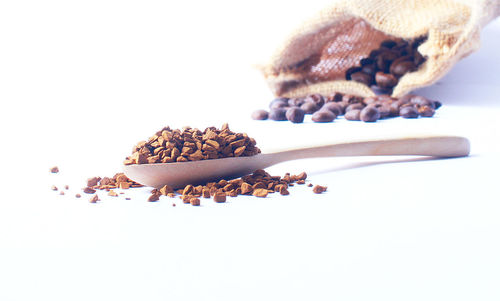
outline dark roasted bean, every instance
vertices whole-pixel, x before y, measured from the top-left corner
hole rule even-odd
[[[381,42],[380,46],[383,47],[389,48],[389,49],[394,47],[395,45],[396,47],[396,42],[393,40],[385,40]]]
[[[380,117],[380,113],[378,109],[372,106],[366,106],[360,113],[360,119],[365,122],[373,122],[377,121]]]
[[[278,121],[282,121],[287,120],[286,116],[286,112],[287,110],[283,108],[276,108],[271,110],[270,110],[268,118],[272,120]]]
[[[330,111],[328,110],[319,110],[312,115],[312,121],[317,122],[329,122],[333,121],[336,117],[336,115]]]
[[[397,78],[394,75],[386,73],[381,72],[377,72],[375,76],[375,80],[378,86],[382,87],[383,88],[391,88],[395,86],[398,82]]]
[[[257,110],[253,112],[251,116],[253,120],[267,120],[269,115],[267,111],[263,110]]]
[[[308,96],[304,99],[306,103],[307,102],[311,102],[315,103],[318,108],[321,108],[324,104],[325,102],[323,96],[319,94],[313,94]]]
[[[435,106],[434,102],[422,96],[418,96],[416,95],[410,98],[410,102],[418,106],[428,106],[432,108],[436,107]]]
[[[354,110],[347,111],[344,116],[346,120],[359,121],[360,119],[360,114],[361,110],[357,109],[352,109]]]
[[[311,114],[315,112],[319,109],[317,105],[313,102],[304,102],[306,103],[302,104],[300,108],[306,113],[304,114]]]
[[[345,112],[346,110],[346,113],[351,110],[361,110],[366,106],[360,103],[354,103],[356,104],[352,104],[346,107]]]
[[[293,108],[289,108],[286,112],[286,118],[293,123],[302,123],[304,119],[305,112],[301,109],[297,107],[291,107]]]
[[[373,76],[363,72],[357,72],[350,75],[352,80],[363,84],[369,86],[372,84],[373,80]]]
[[[288,98],[277,98],[272,101],[271,102],[269,106],[270,109],[278,108],[282,108],[288,106]]]
[[[376,68],[375,64],[370,64],[362,67],[362,72],[372,76],[377,72],[377,66]]]
[[[400,108],[400,110],[399,115],[404,118],[416,118],[420,115],[419,114],[416,108],[412,106],[404,106]]]
[[[346,80],[351,80],[351,75],[354,73],[361,71],[362,68],[360,67],[352,67],[348,69],[345,73]]]
[[[412,72],[416,70],[416,67],[413,61],[400,61],[402,62],[394,63],[392,64],[390,68],[391,69],[391,73],[397,76],[402,76],[407,73],[410,72]]]
[[[290,98],[288,101],[288,105],[292,107],[299,107],[304,103],[304,99],[302,98]]]
[[[338,103],[334,102],[328,102],[323,105],[322,109],[326,109],[329,110],[337,116],[341,115],[343,114],[343,110],[342,106]]]
[[[435,111],[432,107],[424,105],[425,106],[420,106],[418,109],[418,113],[423,117],[432,117],[434,115]]]
[[[324,101],[329,102],[338,102],[342,101],[343,97],[343,94],[339,93],[335,93],[331,95]]]

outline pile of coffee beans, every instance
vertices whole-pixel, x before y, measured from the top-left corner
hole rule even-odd
[[[339,116],[343,115],[346,120],[360,120],[366,122],[374,122],[380,119],[399,116],[406,118],[432,117],[437,109],[441,106],[441,102],[428,99],[422,96],[409,94],[400,98],[395,98],[388,95],[381,95],[364,98],[346,94],[336,93],[327,97],[318,94],[314,94],[301,98],[278,98],[273,100],[269,105],[270,109],[269,112],[265,110],[258,110],[253,112],[251,117],[256,120],[264,120],[269,119],[277,121],[290,121],[294,123],[303,123],[305,114],[312,114],[311,118],[313,122],[331,122]]]
[[[396,40],[386,40],[381,43],[379,48],[371,51],[368,57],[361,59],[358,65],[350,68],[346,71],[345,76],[346,80],[352,80],[366,85],[372,88],[372,90],[388,94],[391,94],[392,90],[397,84],[400,78],[409,72],[416,71],[421,64],[425,62],[425,58],[419,53],[417,49],[425,40],[425,38],[419,38],[411,41],[407,41],[402,39]]]
[[[124,161],[124,165],[181,162],[223,158],[229,157],[252,156],[260,153],[260,149],[256,145],[256,141],[244,133],[235,133],[230,130],[227,124],[224,124],[220,130],[214,127],[210,127],[202,131],[190,127],[186,127],[181,130],[166,127],[159,131],[147,141],[139,142],[133,149],[133,154]]]

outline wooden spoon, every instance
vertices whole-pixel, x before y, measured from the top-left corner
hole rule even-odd
[[[423,137],[402,138],[343,143],[303,148],[246,157],[233,157],[218,159],[172,163],[136,164],[124,166],[124,172],[127,177],[141,184],[158,188],[166,184],[172,187],[177,188],[190,184],[196,185],[218,180],[236,178],[251,173],[258,169],[262,169],[286,161],[307,158],[347,156],[388,156],[403,155],[408,156],[459,157],[468,156],[470,149],[469,141],[465,137],[447,136],[429,136]]]

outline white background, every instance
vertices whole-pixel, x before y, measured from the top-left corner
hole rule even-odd
[[[253,64],[263,62],[294,27],[330,1],[255,1],[243,3],[231,1],[193,1],[186,3],[158,1],[5,1],[0,4],[0,74],[2,186],[0,197],[0,300],[496,300],[500,299],[500,199],[498,187],[500,110],[500,20],[483,29],[481,50],[460,62],[443,80],[418,92],[444,103],[434,118],[413,120],[393,119],[367,124],[339,119],[330,124],[261,122],[248,119],[252,110],[266,107],[272,96]],[[233,130],[246,132],[256,138],[263,151],[294,146],[379,136],[426,133],[463,135],[471,139],[472,151],[470,158],[439,160],[421,160],[413,158],[355,158],[306,160],[281,164],[268,169],[273,174],[308,172],[310,183],[328,185],[328,193],[316,196],[306,186],[292,187],[290,196],[272,195],[264,200],[248,197],[230,198],[225,205],[203,200],[200,208],[163,198],[158,203],[147,203],[148,188],[125,192],[133,199],[107,197],[101,193],[102,203],[89,205],[87,196],[74,198],[89,176],[113,176],[133,145],[164,126],[218,126],[227,121]],[[49,190],[54,185],[71,185],[65,197]],[[48,168],[57,164],[62,172],[49,175]]]

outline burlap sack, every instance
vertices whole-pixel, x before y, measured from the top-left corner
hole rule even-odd
[[[361,58],[367,57],[371,50],[377,48],[381,41],[390,38],[413,39],[427,35],[427,40],[418,47],[418,51],[427,58],[417,71],[405,74],[393,90],[393,96],[399,97],[417,88],[432,84],[448,72],[456,62],[478,49],[480,44],[480,31],[483,26],[500,14],[500,0],[340,0],[304,24],[289,37],[277,51],[268,65],[261,68],[272,91],[278,96],[298,97],[313,93],[328,95],[334,92],[347,93],[367,97],[375,94],[368,86],[356,82],[345,80],[345,71],[359,62]]]

